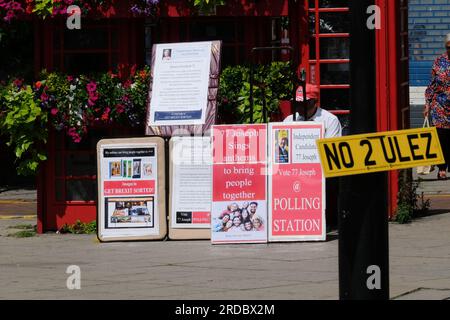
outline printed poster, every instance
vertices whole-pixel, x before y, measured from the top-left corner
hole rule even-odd
[[[210,74],[210,70],[212,55],[212,42],[196,42],[192,43],[174,43],[160,44],[156,45],[156,50],[153,76],[152,95],[150,105],[150,118],[149,125],[200,125],[205,124],[208,101],[208,89]]]
[[[212,170],[213,174],[211,226],[211,240],[213,244],[236,243],[266,243],[268,223],[267,214],[267,181],[266,176],[267,154],[267,127],[264,123],[254,125],[224,126],[213,126],[212,134],[213,144],[213,163]]]
[[[269,241],[318,241],[326,239],[325,213],[325,182],[316,141],[324,136],[323,124],[312,122],[299,122],[288,124],[279,124],[273,123],[269,125],[269,213]]]
[[[171,227],[175,229],[209,229],[211,222],[211,186],[212,182],[211,171],[212,160],[211,155],[211,137],[173,137],[171,141],[173,142],[171,164],[172,171],[171,192]]]
[[[103,145],[100,150],[101,179],[100,184],[101,200],[99,204],[103,212],[101,221],[102,237],[140,236],[158,235],[159,229],[157,198],[157,144],[148,144]]]

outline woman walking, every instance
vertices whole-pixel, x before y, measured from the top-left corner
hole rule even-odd
[[[447,180],[447,171],[450,167],[450,33],[446,35],[445,46],[447,52],[436,58],[432,68],[430,83],[425,93],[426,102],[424,110],[424,117],[431,115],[431,119],[433,124],[437,129],[442,150],[444,154],[445,162],[444,164],[438,166],[439,169],[437,179],[442,180]]]

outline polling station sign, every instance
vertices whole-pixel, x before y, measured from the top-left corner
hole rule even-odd
[[[325,216],[325,181],[322,172],[316,141],[324,136],[324,129],[323,124],[315,122],[296,122],[292,123],[273,123],[269,124],[269,216],[269,242],[286,241],[321,241],[326,239]]]
[[[317,141],[324,173],[326,177],[335,177],[410,168],[423,165],[436,165],[444,162],[443,154],[438,137],[436,128],[427,128],[404,130],[347,136],[339,138],[321,139]]]

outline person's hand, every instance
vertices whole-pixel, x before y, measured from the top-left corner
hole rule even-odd
[[[430,111],[430,105],[428,104],[426,104],[424,108],[424,111],[423,112],[424,118],[428,118]]]

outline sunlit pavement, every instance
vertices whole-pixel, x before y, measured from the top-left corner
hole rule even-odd
[[[182,241],[115,243],[100,244],[94,235],[63,235],[51,233],[28,238],[15,238],[6,236],[15,231],[12,226],[25,223],[36,224],[36,219],[0,219],[0,299],[219,299],[234,300],[259,299],[338,299],[338,242],[335,236],[330,236],[328,242],[314,243],[293,243],[258,245],[235,245],[213,246],[207,241]],[[440,194],[426,196],[431,199],[433,215],[415,220],[412,224],[402,225],[390,223],[390,297],[398,299],[449,299],[450,292],[450,195]],[[66,286],[67,277],[66,270],[71,264],[81,267],[81,290],[68,290]],[[35,205],[29,202],[13,203],[9,207],[24,205],[19,211],[24,213]],[[9,204],[0,200],[0,212],[6,212]]]

